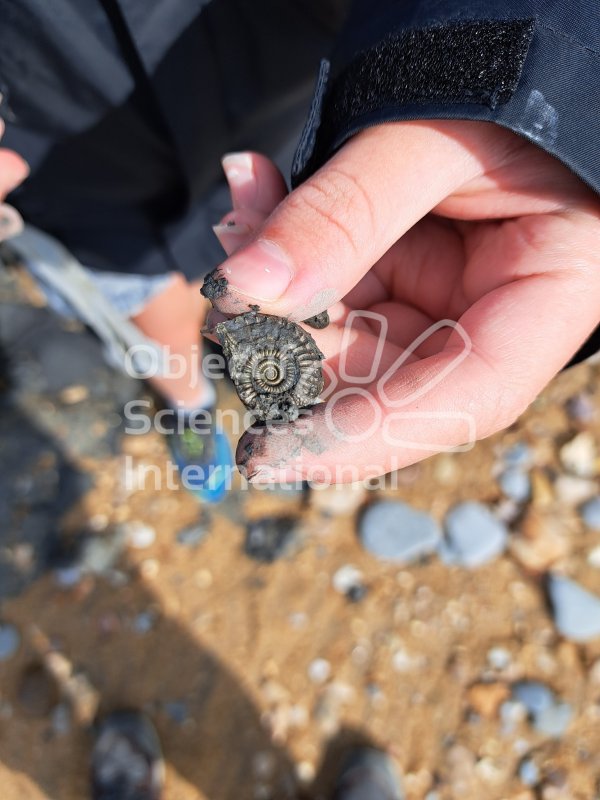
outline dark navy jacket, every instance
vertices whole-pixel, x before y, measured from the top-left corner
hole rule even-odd
[[[249,147],[270,153],[301,124],[299,115],[305,115],[317,72],[319,78],[293,168],[293,182],[300,182],[358,129],[387,120],[443,117],[488,120],[507,127],[558,157],[594,189],[600,192],[600,7],[597,0],[355,0],[343,32],[337,36],[331,61],[318,62],[331,51],[345,0],[0,0],[0,90],[5,97],[0,112],[8,124],[4,144],[19,151],[32,166],[31,177],[9,198],[29,221],[59,236],[86,264],[99,268],[154,274],[176,269],[195,276],[211,265],[201,264],[201,242],[206,224],[199,209],[220,174],[219,157],[226,151]]]

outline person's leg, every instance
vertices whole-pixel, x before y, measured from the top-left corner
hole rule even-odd
[[[173,408],[180,407],[193,410],[199,407],[210,407],[214,401],[214,389],[203,374],[201,368],[201,332],[210,304],[203,298],[195,285],[190,285],[181,274],[176,273],[166,289],[151,299],[141,312],[131,319],[146,336],[164,346],[169,354],[182,358],[186,368],[181,376],[154,377],[148,380]]]

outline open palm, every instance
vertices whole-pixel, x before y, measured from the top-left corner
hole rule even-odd
[[[307,439],[300,449],[294,435],[289,446],[266,435],[251,454],[257,467],[279,470],[291,465],[297,475],[330,478],[334,465],[359,464],[361,475],[398,467],[445,448],[487,435],[511,423],[576,351],[600,321],[600,205],[595,195],[561,164],[535,146],[506,131],[486,123],[396,123],[365,131],[345,146],[321,171],[332,168],[346,188],[325,198],[326,210],[313,208],[323,190],[320,182],[304,204],[285,195],[282,179],[271,164],[259,156],[252,156],[253,184],[231,181],[234,210],[225,221],[237,224],[216,230],[229,254],[251,263],[254,234],[285,243],[288,237],[299,270],[287,294],[263,310],[299,316],[322,309],[310,305],[320,285],[331,285],[331,271],[339,270],[339,302],[331,307],[332,325],[314,335],[326,356],[334,406],[317,408],[313,420],[323,446],[317,453]],[[408,171],[400,159],[390,158],[396,136],[405,149],[417,149],[423,130],[430,149],[422,153],[420,190],[418,164]],[[310,209],[315,217],[310,252],[322,248],[311,275],[309,257],[296,255],[298,230],[310,230]],[[392,242],[368,268],[354,252],[369,250],[374,231],[382,242]],[[335,230],[320,243],[318,224],[324,218]],[[352,214],[366,220],[364,234],[351,227]],[[394,205],[401,216],[400,236],[394,240]],[[404,191],[412,192],[415,206],[408,212]],[[377,151],[387,152],[383,170],[376,160]],[[330,254],[340,239],[338,258]],[[456,169],[451,157],[465,160]],[[348,196],[355,184],[357,197]],[[398,180],[389,179],[396,168]]]

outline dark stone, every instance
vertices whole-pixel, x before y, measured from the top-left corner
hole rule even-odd
[[[280,517],[267,517],[252,521],[247,525],[244,547],[244,552],[253,559],[266,563],[270,563],[290,553],[298,541],[298,518],[288,516]]]

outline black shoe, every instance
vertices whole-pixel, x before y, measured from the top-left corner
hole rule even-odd
[[[97,727],[96,738],[92,754],[91,777],[93,800],[160,800],[164,782],[164,765],[159,741],[153,726],[148,719],[141,714],[134,712],[123,711],[114,713],[100,721]]]
[[[343,765],[335,785],[332,800],[405,800],[405,795],[398,775],[389,757],[384,752],[369,748],[361,748],[350,752]]]

